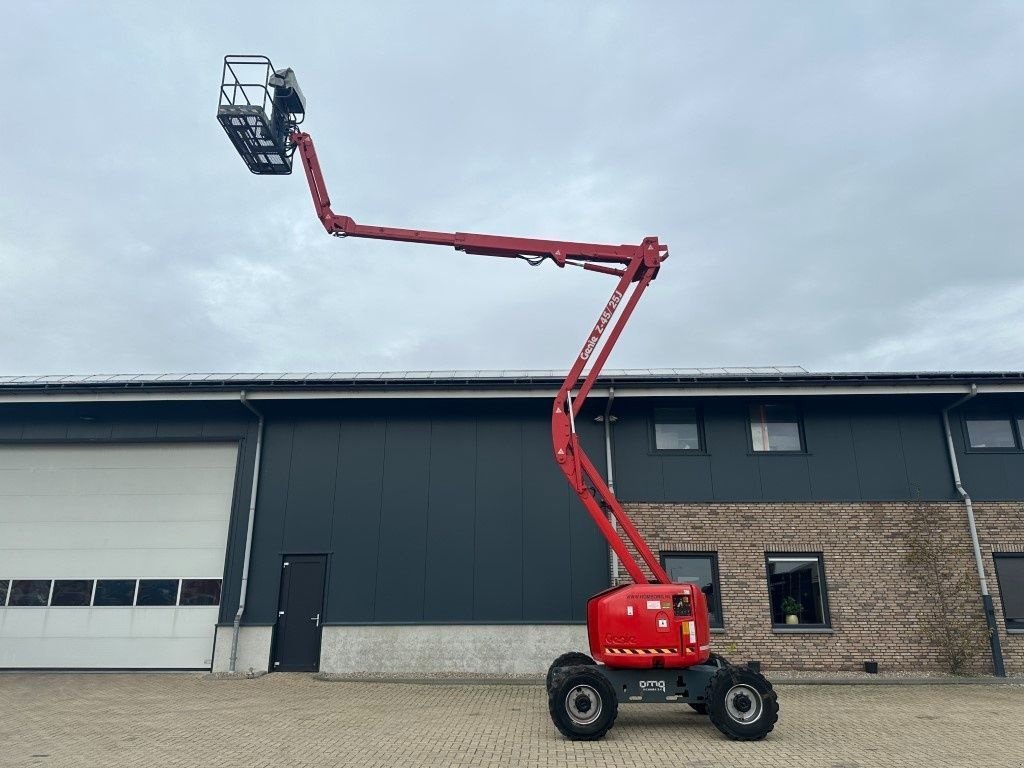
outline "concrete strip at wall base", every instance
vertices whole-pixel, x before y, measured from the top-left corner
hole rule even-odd
[[[245,673],[251,669],[255,672],[269,672],[270,654],[273,630],[272,626],[242,626],[239,633],[238,654],[236,662],[236,672]],[[227,672],[229,668],[232,642],[232,626],[218,626],[216,632],[216,642],[212,672]]]
[[[544,675],[552,661],[560,654],[570,651],[588,652],[586,627],[582,625],[459,625],[379,626],[324,626],[322,634],[320,672],[331,674],[372,674],[405,675],[457,673],[507,675]]]

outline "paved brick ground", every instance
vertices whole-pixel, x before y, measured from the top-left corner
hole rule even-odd
[[[623,706],[615,727],[604,742],[574,743],[562,739],[549,723],[543,690],[540,686],[391,684],[317,681],[308,676],[277,674],[254,680],[212,680],[190,675],[17,675],[0,675],[0,766],[326,766],[540,766],[585,765],[589,768],[756,766],[1024,766],[1024,686],[780,686],[781,722],[765,742],[740,744],[726,740],[702,717],[681,706]]]

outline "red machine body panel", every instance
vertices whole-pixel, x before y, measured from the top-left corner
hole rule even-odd
[[[637,584],[614,587],[596,595],[588,601],[587,618],[590,651],[594,659],[614,668],[681,668],[706,662],[710,654],[710,633],[706,597],[696,584]]]

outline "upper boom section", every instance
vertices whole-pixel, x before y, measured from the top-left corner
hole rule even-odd
[[[306,174],[316,213],[327,231],[333,235],[450,246],[466,253],[502,257],[523,258],[534,263],[549,258],[561,268],[570,263],[586,269],[621,276],[624,272],[609,265],[628,266],[638,259],[643,262],[643,268],[634,279],[639,280],[648,269],[656,271],[667,256],[667,246],[657,244],[656,238],[647,238],[647,248],[639,250],[637,245],[612,245],[456,232],[452,233],[357,224],[351,217],[334,213],[312,138],[309,134],[296,131],[290,135],[290,141],[298,150]],[[657,247],[650,248],[652,239]]]

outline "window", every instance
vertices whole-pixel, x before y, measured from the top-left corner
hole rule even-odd
[[[2,579],[4,580],[0,580],[0,606],[6,605],[7,597],[9,589],[10,581],[6,579]]]
[[[133,606],[136,584],[136,580],[116,579],[108,579],[104,580],[97,580],[93,606]]]
[[[91,601],[93,586],[93,580],[55,580],[50,605],[55,606],[89,606]]]
[[[219,579],[183,579],[181,586],[180,605],[219,605],[221,584]]]
[[[1013,449],[1017,447],[1014,434],[1012,420],[1007,417],[991,417],[987,418],[965,418],[965,423],[970,447],[976,449]]]
[[[136,605],[141,606],[174,606],[177,602],[179,581],[175,579],[140,579]]]
[[[766,556],[769,593],[773,626],[780,627],[806,626],[813,627],[828,627],[830,623],[827,606],[827,601],[822,558],[820,554],[771,554]]]
[[[784,405],[759,405],[750,407],[749,415],[752,450],[756,452],[798,452],[803,450],[801,431],[799,416],[795,407]]]
[[[995,553],[993,555],[1007,629],[1019,629],[1024,630],[1024,553],[1005,554]]]
[[[698,585],[706,597],[709,613],[710,625],[715,628],[724,627],[721,603],[716,553],[667,553],[662,556],[663,566],[674,583],[692,583]]]
[[[49,599],[51,580],[14,580],[11,584],[8,605],[13,606],[46,606]]]
[[[653,435],[654,449],[658,451],[702,451],[701,431],[696,408],[656,408],[654,412],[654,426]]]

